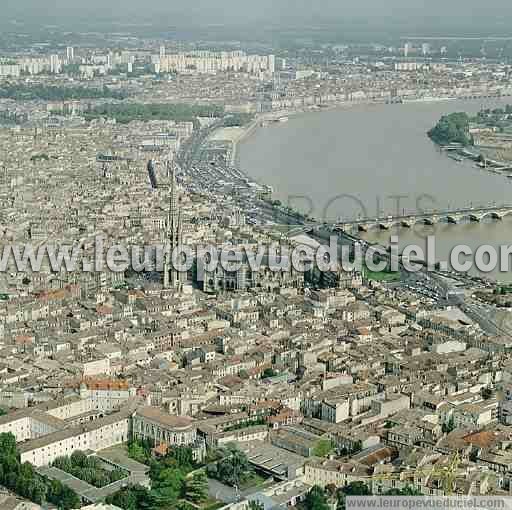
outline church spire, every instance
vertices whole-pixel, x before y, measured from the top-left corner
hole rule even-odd
[[[169,289],[177,289],[181,286],[180,276],[172,263],[172,254],[181,242],[181,210],[177,194],[176,171],[174,163],[168,160],[167,165],[168,174],[170,174],[169,201],[169,206],[166,224],[165,241],[168,245],[166,250],[164,264],[164,288]]]

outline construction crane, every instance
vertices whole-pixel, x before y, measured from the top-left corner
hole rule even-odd
[[[402,477],[410,475],[415,477],[420,476],[425,477],[425,476],[441,480],[445,496],[453,493],[455,479],[457,475],[457,471],[461,461],[458,451],[451,458],[448,464],[440,467],[433,466],[431,469],[417,469],[371,475],[370,479],[373,481],[386,480],[402,480]]]

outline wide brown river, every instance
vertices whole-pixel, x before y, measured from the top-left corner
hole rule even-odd
[[[457,111],[476,112],[481,108],[502,105],[507,101],[489,100],[467,101],[449,101],[395,105],[363,105],[291,116],[288,122],[275,124],[257,130],[241,144],[239,152],[241,168],[258,181],[272,186],[276,198],[308,213],[317,219],[346,220],[359,217],[379,217],[425,210],[439,210],[499,204],[512,204],[512,179],[477,168],[472,161],[456,162],[438,150],[425,135],[443,114]],[[501,220],[486,220],[481,223],[447,224],[441,223],[433,227],[416,225],[413,229],[401,228],[392,232],[399,235],[400,246],[411,244],[425,245],[425,235],[436,234],[436,259],[446,260],[452,247],[457,244],[466,244],[474,250],[483,243],[496,246],[512,244],[512,214]],[[391,232],[376,229],[363,234],[365,238],[387,244]],[[512,271],[505,273],[495,271],[487,275],[499,280],[512,281]]]

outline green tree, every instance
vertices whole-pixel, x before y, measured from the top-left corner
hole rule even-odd
[[[346,496],[368,496],[372,494],[370,489],[365,483],[360,481],[355,481],[357,482],[352,482],[346,486],[338,489],[336,492],[336,497],[338,510],[344,510],[346,506]]]
[[[159,506],[175,504],[182,496],[184,492],[185,480],[185,475],[180,469],[170,468],[164,468],[152,475],[152,488],[151,495],[156,505]]]
[[[170,450],[169,455],[175,459],[176,459],[177,463],[179,467],[188,471],[193,469],[194,463],[193,455],[193,451],[190,447],[184,446],[179,446]]]
[[[192,504],[186,501],[180,500],[182,501],[177,502],[176,507],[175,505],[176,510],[196,510],[196,507]]]
[[[15,436],[11,433],[2,433],[0,436],[0,459],[7,457],[16,457],[17,453],[16,442]]]
[[[124,479],[127,475],[126,472],[120,469],[114,469],[114,470],[110,472],[110,483]]]
[[[199,503],[205,501],[208,496],[208,480],[205,472],[201,470],[194,473],[186,479],[185,484],[185,498],[195,503]]]
[[[106,503],[114,505],[124,510],[150,510],[158,508],[155,504],[154,499],[150,491],[141,485],[135,485],[126,487],[111,495],[106,498]]]
[[[81,502],[79,496],[74,491],[57,480],[54,480],[49,483],[49,488],[47,498],[49,502],[57,506],[61,510],[70,510],[80,508]]]
[[[248,509],[251,510],[264,510],[264,506],[261,502],[254,500],[250,500],[248,503]]]
[[[37,504],[41,505],[45,502],[47,494],[48,489],[43,479],[36,477],[32,482],[30,488],[30,493],[26,497]]]
[[[275,376],[278,374],[271,368],[266,368],[263,372],[262,374],[263,378],[270,378]]]
[[[401,489],[391,489],[385,492],[385,495],[392,496],[420,496],[422,495],[421,491],[420,491],[414,487],[408,485]]]
[[[144,121],[153,120],[164,120],[185,121],[194,122],[197,128],[196,121],[198,117],[214,117],[219,118],[224,115],[224,107],[217,105],[204,105],[174,104],[160,104],[154,103],[150,104],[134,103],[113,104],[109,103],[97,107],[90,112],[86,114],[86,118],[90,120],[102,117],[112,118],[121,123],[126,123],[136,120]]]
[[[73,470],[73,466],[72,462],[70,458],[66,456],[62,456],[55,459],[53,463],[53,466],[64,471],[69,473]]]
[[[76,466],[85,467],[87,466],[87,455],[83,452],[79,450],[75,450],[68,459],[70,460],[72,465]]]
[[[314,485],[305,497],[303,505],[305,510],[329,510],[329,507],[326,494],[324,490],[320,486]]]
[[[114,505],[124,510],[137,510],[137,505],[138,501],[137,494],[131,487],[127,487],[122,489],[114,494],[106,498],[106,503]]]
[[[74,451],[71,456],[57,457],[52,465],[96,487],[100,488],[127,477],[127,473],[120,469],[108,471],[102,467],[98,458],[94,456],[87,456],[83,451]]]
[[[360,481],[355,481],[357,482],[352,482],[343,488],[343,492],[347,495],[352,496],[366,496],[371,495],[371,491],[369,487],[365,483]]]
[[[62,492],[60,502],[58,505],[62,510],[66,510],[77,509],[81,507],[81,502],[80,498],[73,490],[66,486],[64,486]]]
[[[127,448],[129,457],[138,462],[148,465],[151,457],[151,448],[146,444],[142,442],[138,441],[133,441],[129,443]]]
[[[435,142],[439,144],[444,144],[459,143],[465,145],[470,145],[472,142],[469,132],[469,124],[470,120],[468,115],[463,112],[442,116],[437,125],[428,132],[428,136]]]
[[[319,439],[316,443],[313,452],[314,455],[320,457],[326,457],[333,451],[334,447],[334,446],[331,440],[327,439]]]
[[[228,449],[228,455],[217,464],[217,478],[224,483],[233,486],[239,486],[245,477],[252,471],[250,467],[248,459],[245,453],[235,447],[231,446]]]
[[[213,447],[207,446],[206,457],[205,462],[206,460],[206,464],[211,464],[216,462],[222,459],[223,455],[221,450]]]
[[[442,432],[446,434],[450,433],[451,432],[455,429],[455,425],[453,417],[450,417],[448,423],[443,423],[442,426]]]
[[[0,483],[10,489],[14,490],[16,486],[18,474],[20,467],[20,463],[18,459],[18,455],[15,437],[12,433],[2,433],[0,436],[0,462],[1,470],[0,472],[1,476]]]
[[[127,97],[125,93],[109,89],[107,86],[101,88],[97,87],[73,86],[49,86],[34,84],[8,83],[0,87],[0,98],[19,100],[34,100],[63,101],[77,99],[95,99],[104,98],[123,99]]]

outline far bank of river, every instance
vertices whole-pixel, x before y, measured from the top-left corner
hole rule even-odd
[[[240,167],[252,178],[273,187],[275,197],[319,219],[337,220],[365,216],[372,217],[428,209],[444,209],[498,203],[512,203],[512,180],[476,167],[472,161],[457,162],[449,158],[428,139],[426,133],[444,114],[459,111],[475,113],[483,107],[490,108],[507,104],[505,100],[488,100],[425,102],[390,105],[376,104],[291,115],[288,122],[255,129],[239,146]],[[454,225],[440,224],[435,227],[419,227],[399,230],[400,244],[422,244],[427,234],[436,234],[437,259],[445,259],[451,247],[461,242],[475,248],[482,244],[500,245],[512,243],[512,216],[500,222]],[[389,241],[390,231],[373,231],[364,235],[367,239],[385,244]],[[512,280],[512,275],[493,274],[499,280]]]

